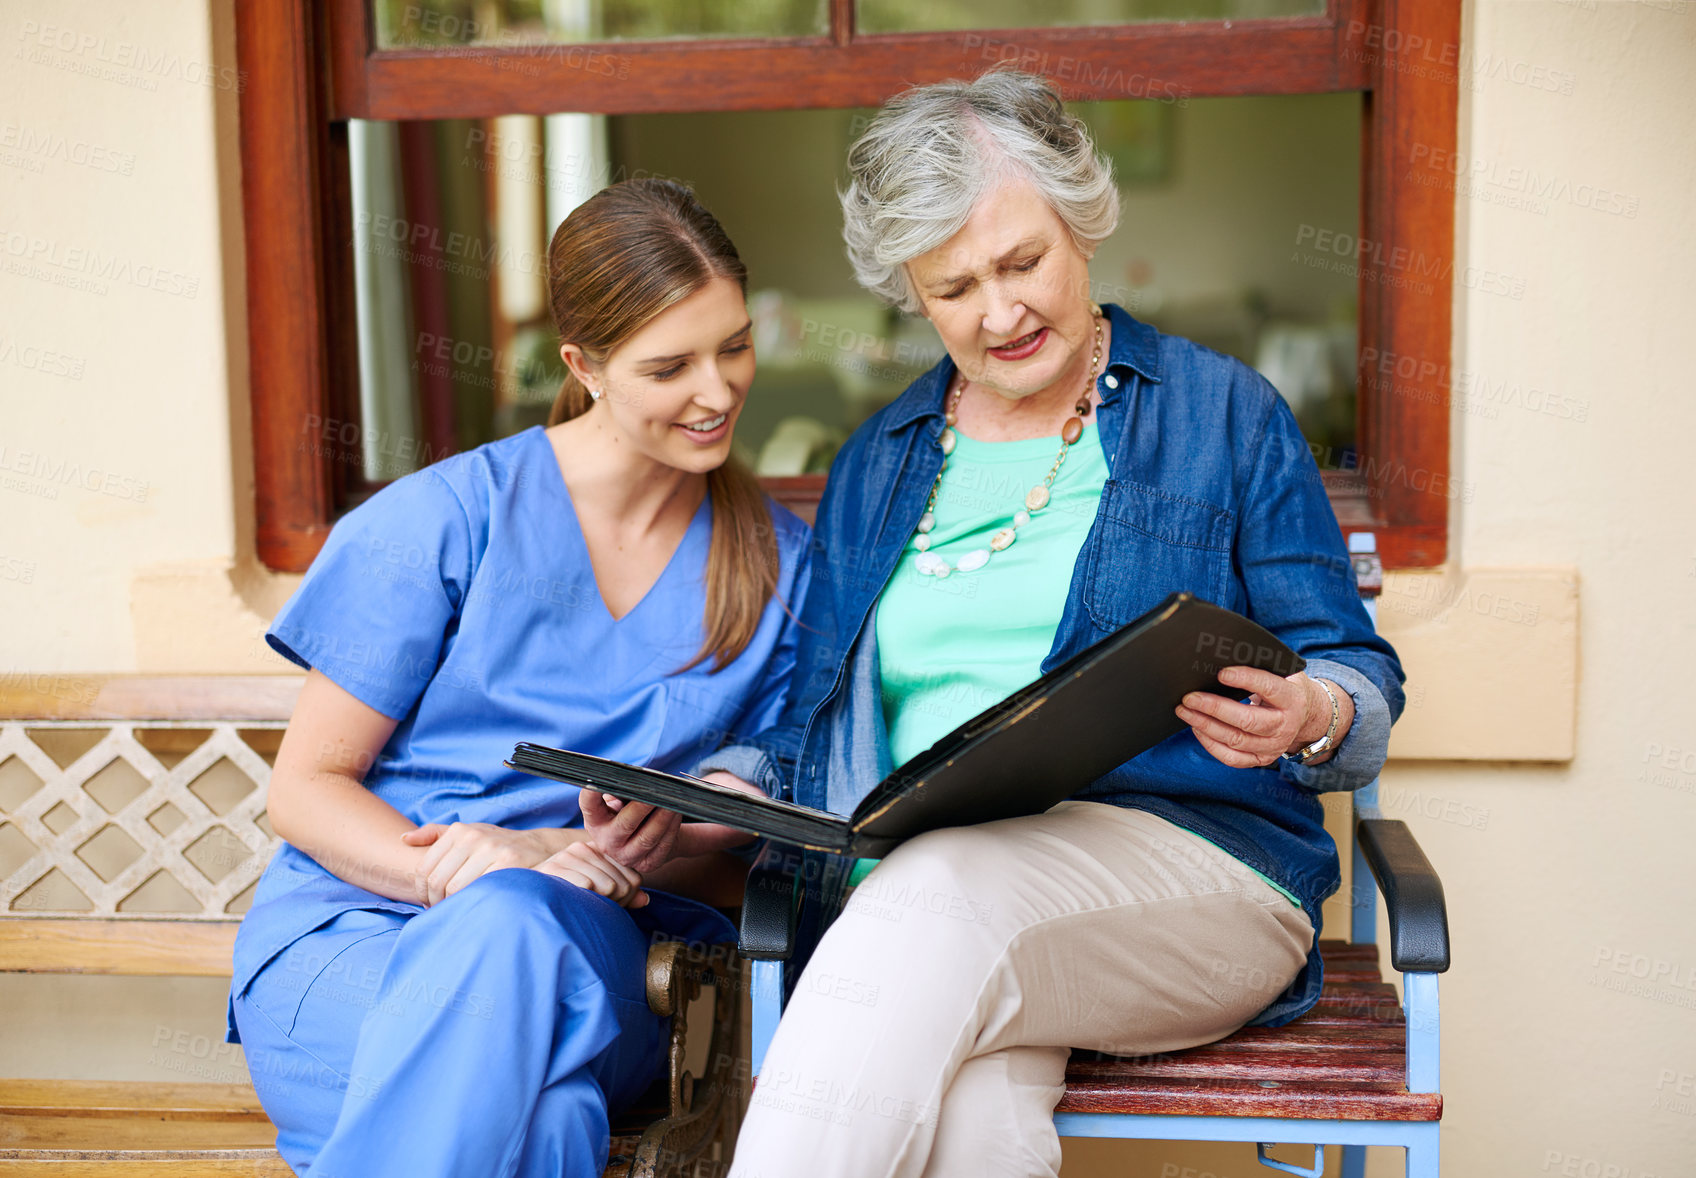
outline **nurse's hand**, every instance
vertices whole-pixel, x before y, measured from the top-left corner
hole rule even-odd
[[[534,868],[557,850],[557,832],[544,830],[514,830],[483,823],[455,823],[448,825],[430,823],[405,833],[401,841],[409,846],[429,848],[416,872],[420,894],[418,902],[427,906],[435,905],[485,874],[502,868]]]
[[[600,852],[588,840],[571,844],[535,866],[537,870],[609,898],[625,908],[643,907],[649,902],[648,894],[641,889],[641,875]]]

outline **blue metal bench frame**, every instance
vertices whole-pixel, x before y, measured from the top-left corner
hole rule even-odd
[[[1389,918],[1392,967],[1402,974],[1407,1091],[1418,1093],[1439,1093],[1440,1031],[1437,976],[1450,966],[1446,909],[1440,880],[1404,823],[1381,817],[1376,781],[1353,794],[1351,940],[1358,944],[1376,944],[1378,895],[1382,889]],[[1400,1121],[1064,1112],[1054,1117],[1060,1136],[1255,1143],[1262,1164],[1293,1174],[1317,1178],[1323,1173],[1323,1145],[1342,1145],[1342,1178],[1364,1178],[1367,1145],[1404,1148],[1408,1178],[1438,1178],[1440,1121]],[[756,868],[750,879],[743,917],[742,954],[752,959],[752,1072],[757,1077],[780,1016],[784,964],[792,949],[799,892],[794,877],[777,870]],[[1356,532],[1348,541],[1365,605],[1376,623],[1376,594],[1383,578],[1372,534]],[[1303,1167],[1268,1157],[1267,1146],[1281,1143],[1314,1145],[1315,1164]]]

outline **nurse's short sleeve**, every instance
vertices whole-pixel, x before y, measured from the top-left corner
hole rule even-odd
[[[410,712],[437,669],[446,636],[455,623],[471,574],[470,528],[463,504],[447,483],[430,470],[397,480],[340,520],[294,594],[276,616],[265,637],[273,649],[303,668],[318,670],[361,701],[392,719],[401,720]]]

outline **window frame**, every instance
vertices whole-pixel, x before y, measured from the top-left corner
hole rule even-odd
[[[347,119],[409,120],[571,111],[606,114],[872,107],[906,86],[974,74],[1005,55],[1053,78],[1068,100],[1234,96],[1357,91],[1363,94],[1360,240],[1373,245],[1359,269],[1357,463],[1349,470],[1323,469],[1330,498],[1345,532],[1374,532],[1387,568],[1434,567],[1446,561],[1449,507],[1460,491],[1449,476],[1449,394],[1455,199],[1451,189],[1404,182],[1420,158],[1444,158],[1455,149],[1460,75],[1460,0],[1329,0],[1324,15],[1256,20],[860,35],[853,32],[853,0],[829,0],[830,33],[816,37],[377,49],[366,0],[278,0],[236,6],[237,60],[248,80],[241,99],[240,129],[258,557],[274,571],[304,572],[329,533],[350,467],[335,455],[357,442],[357,365]],[[777,496],[798,505],[817,498],[822,476],[770,481]],[[1404,271],[1431,276],[1429,294],[1402,284]]]

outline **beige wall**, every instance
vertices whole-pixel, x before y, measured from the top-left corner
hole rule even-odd
[[[1696,405],[1683,389],[1681,351],[1696,302],[1682,268],[1696,251],[1689,196],[1696,181],[1696,114],[1690,69],[1696,62],[1696,5],[1487,3],[1467,11],[1466,53],[1482,69],[1462,105],[1461,154],[1498,183],[1463,195],[1457,206],[1461,258],[1524,279],[1523,300],[1463,291],[1456,311],[1455,369],[1588,405],[1583,421],[1480,400],[1455,414],[1455,466],[1474,497],[1455,511],[1452,554],[1466,567],[1570,566],[1580,583],[1576,753],[1567,764],[1396,764],[1385,777],[1386,792],[1406,799],[1402,810],[1443,874],[1453,907],[1456,970],[1445,979],[1447,1151],[1457,1173],[1592,1173],[1611,1165],[1637,1176],[1696,1174],[1696,925],[1688,907],[1696,888],[1696,756],[1661,765],[1656,749],[1696,749],[1696,720],[1681,677],[1696,648],[1696,517],[1681,486],[1696,425]],[[1544,212],[1510,207],[1516,168],[1558,185]],[[1572,91],[1564,95],[1510,80],[1537,77],[1537,67]],[[1488,721],[1510,710],[1479,700]],[[1496,628],[1539,630],[1506,618]],[[1464,668],[1468,649],[1446,652]]]
[[[0,580],[0,606],[5,616],[0,672],[121,671],[171,662],[204,640],[189,623],[156,643],[131,620],[148,578],[165,571],[201,573],[227,599],[234,556],[251,546],[252,520],[232,17],[228,6],[71,3],[10,5],[0,25],[6,68],[0,76],[0,300],[0,335],[16,349],[0,369],[4,411],[0,551],[34,571],[29,581]],[[226,608],[197,611],[221,632],[231,628]],[[38,349],[67,359],[41,362]]]
[[[1454,412],[1453,564],[1439,573],[1393,579],[1382,624],[1407,653],[1414,698],[1383,785],[1387,808],[1410,823],[1444,876],[1452,906],[1456,968],[1444,979],[1446,1160],[1450,1174],[1696,1175],[1696,926],[1688,907],[1696,885],[1696,727],[1681,674],[1696,653],[1696,520],[1682,492],[1696,408],[1677,376],[1696,301],[1684,272],[1696,250],[1689,203],[1696,171],[1696,4],[1492,2],[1466,9],[1460,154],[1483,180],[1458,194],[1458,266],[1490,270],[1524,287],[1517,299],[1458,282],[1452,369],[1465,377]],[[0,674],[270,667],[254,639],[289,583],[253,569],[239,189],[230,6],[25,2],[0,21]],[[240,1062],[210,1045],[222,1015],[216,983],[0,980],[0,1060],[33,1074],[223,1077]],[[1149,1175],[1254,1174],[1248,1149],[1080,1144],[1068,1148],[1069,1174],[1137,1161]]]

